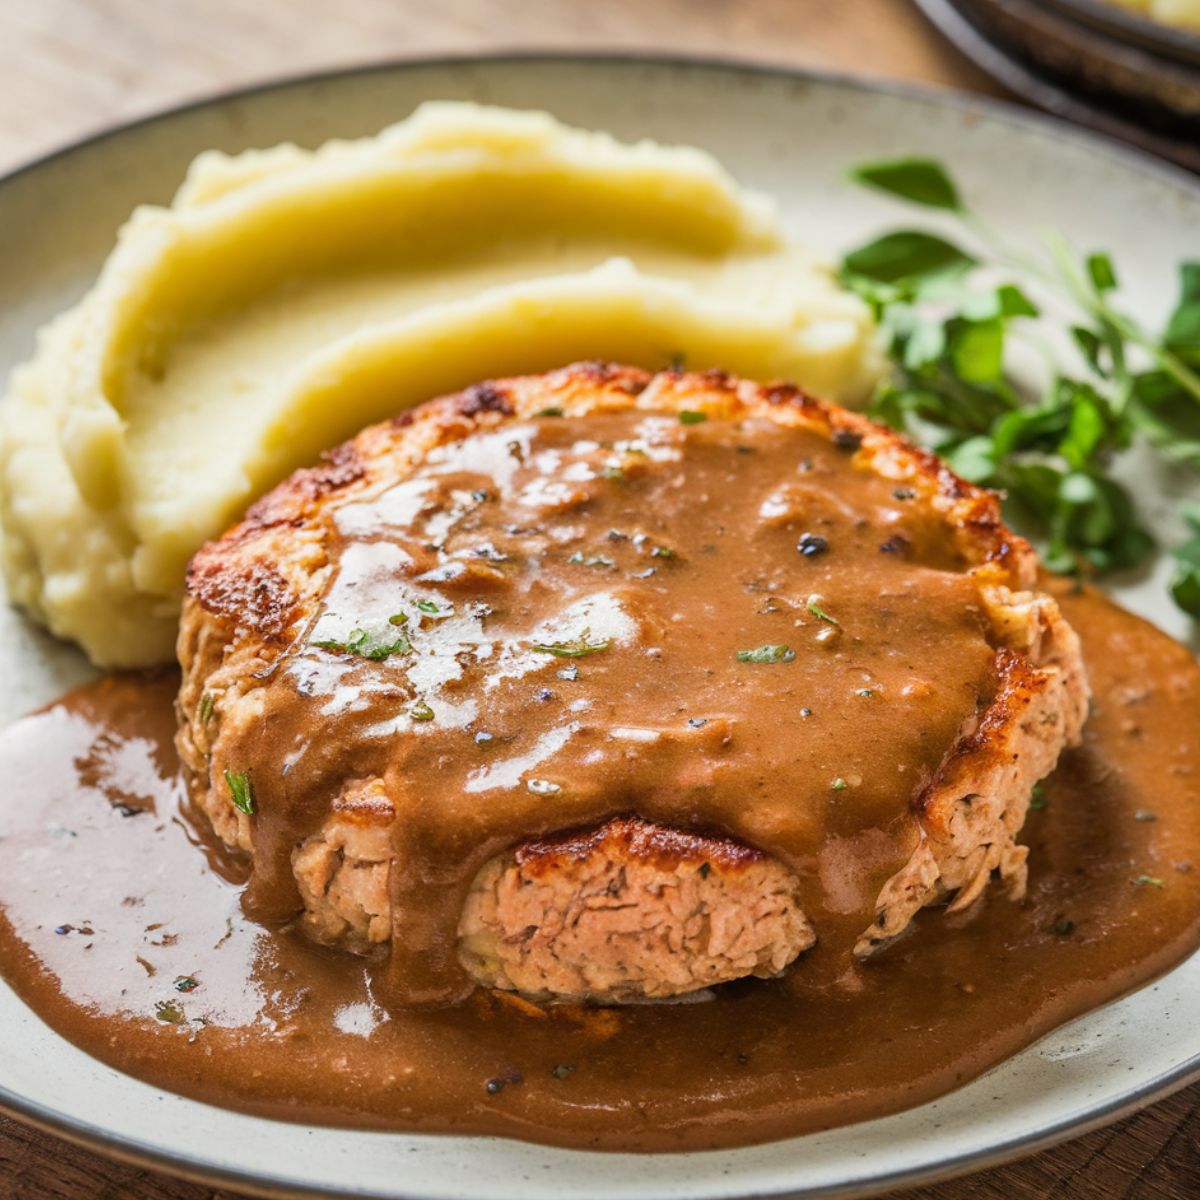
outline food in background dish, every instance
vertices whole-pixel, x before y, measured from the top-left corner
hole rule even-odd
[[[1144,15],[1162,23],[1200,32],[1200,0],[1106,0],[1108,2]]]

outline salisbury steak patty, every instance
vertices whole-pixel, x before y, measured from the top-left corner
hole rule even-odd
[[[359,950],[388,946],[393,998],[415,1002],[455,999],[477,983],[545,998],[624,1000],[676,996],[744,975],[776,975],[817,940],[852,963],[904,931],[919,908],[942,899],[965,908],[997,873],[1015,896],[1025,887],[1024,848],[1016,843],[1033,786],[1079,736],[1088,700],[1077,641],[1052,599],[1036,591],[1033,552],[1000,523],[997,501],[889,431],[788,387],[587,364],[541,376],[482,384],[372,428],[278,488],[191,563],[182,625],[179,745],[198,805],[223,841],[253,857],[246,907],[264,919],[299,919],[315,938]]]

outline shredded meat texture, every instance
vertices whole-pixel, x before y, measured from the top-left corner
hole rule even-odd
[[[800,906],[795,876],[777,861],[725,839],[683,835],[634,818],[616,818],[583,838],[566,838],[530,845],[488,863],[475,880],[460,922],[460,955],[471,976],[488,986],[517,991],[533,999],[583,1000],[601,996],[611,1002],[673,997],[746,976],[769,977],[779,974],[817,939]]]
[[[880,888],[874,917],[854,951],[865,959],[905,930],[921,907],[949,901],[951,911],[973,903],[996,875],[1017,898],[1025,890],[1025,848],[1017,843],[1034,785],[1079,738],[1090,699],[1078,641],[1052,599],[1036,590],[1036,560],[1030,547],[1002,524],[996,495],[958,479],[938,459],[885,428],[784,385],[761,386],[717,373],[648,372],[602,364],[580,364],[541,376],[495,381],[443,398],[366,431],[311,470],[299,472],[251,509],[243,522],[199,552],[190,567],[178,649],[183,672],[177,740],[196,804],[224,843],[248,854],[255,850],[255,817],[232,807],[222,782],[228,741],[261,717],[262,686],[311,622],[333,571],[326,534],[328,507],[377,494],[386,483],[406,478],[434,448],[553,408],[569,418],[624,410],[758,417],[817,432],[853,455],[854,463],[902,487],[949,527],[975,584],[996,651],[997,691],[964,726],[932,778],[910,799],[920,835],[911,859]],[[743,976],[776,976],[821,936],[801,907],[794,872],[775,858],[728,838],[667,829],[628,815],[588,831],[512,847],[482,864],[467,895],[459,926],[459,960],[476,983],[537,998],[619,1002],[680,996]],[[394,910],[393,802],[387,778],[346,779],[318,829],[297,842],[291,855],[303,927],[318,940],[360,952],[406,936]]]

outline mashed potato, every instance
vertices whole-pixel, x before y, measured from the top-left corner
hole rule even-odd
[[[42,331],[35,358],[12,375],[0,444],[5,569],[12,597],[56,633],[75,640],[102,666],[141,666],[172,658],[185,565],[190,555],[286,473],[368,424],[416,402],[487,376],[535,372],[588,356],[658,368],[677,355],[693,369],[716,365],[757,378],[788,377],[837,400],[853,402],[869,389],[876,367],[870,315],[801,250],[785,241],[769,201],[739,188],[712,158],[694,149],[619,143],[606,135],[570,129],[543,115],[438,102],[371,139],[329,143],[313,153],[289,145],[230,157],[211,152],[198,157],[171,206],[136,210],[90,294]]]

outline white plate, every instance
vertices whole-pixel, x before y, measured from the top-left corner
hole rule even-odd
[[[114,231],[137,202],[168,200],[194,153],[214,145],[228,150],[373,132],[430,98],[463,98],[550,110],[566,121],[633,139],[644,136],[701,145],[715,153],[742,181],[776,195],[794,235],[831,254],[884,225],[914,216],[844,183],[845,167],[861,159],[910,152],[930,153],[950,163],[976,207],[1013,237],[1032,237],[1047,225],[1065,229],[1080,246],[1115,250],[1129,308],[1154,322],[1169,308],[1178,260],[1200,257],[1200,189],[1192,178],[1147,158],[995,103],[836,79],[724,65],[621,59],[508,58],[392,66],[296,82],[220,99],[113,132],[26,168],[0,183],[0,373],[30,353],[35,327],[83,293],[111,245]],[[0,984],[0,1107],[110,1152],[241,1187],[376,1197],[608,1200],[853,1195],[989,1164],[1082,1132],[1200,1076],[1200,961],[1199,955],[1150,987],[1075,1021],[947,1098],[892,1117],[757,1148],[681,1155],[642,1156],[564,1151],[499,1139],[378,1134],[296,1126],[248,1117],[158,1091],[102,1066],[57,1037]],[[36,632],[18,616],[0,609],[0,724],[48,699],[88,671],[80,656]],[[1162,567],[1118,590],[1123,599],[1181,637],[1189,627],[1164,597]],[[1148,518],[1165,534],[1172,506],[1162,474],[1145,470],[1133,478]]]

